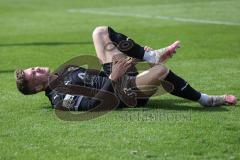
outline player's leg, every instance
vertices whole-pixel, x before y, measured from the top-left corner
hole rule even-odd
[[[201,105],[206,106],[217,106],[226,104],[231,105],[235,105],[236,103],[236,99],[234,96],[230,95],[214,96],[210,96],[206,94],[203,94],[200,92],[191,87],[185,80],[175,74],[164,66],[162,65],[155,65],[155,66],[144,72],[143,72],[137,76],[136,81],[136,85],[138,89],[139,87],[140,92],[136,92],[140,95],[137,96],[142,96],[144,95],[148,97],[156,93],[157,86],[162,85],[170,94],[193,101],[199,102]]]
[[[180,42],[178,41],[167,47],[157,50],[150,51],[146,51],[143,47],[127,36],[121,33],[115,31],[110,27],[108,27],[109,35],[109,37],[117,49],[123,53],[131,57],[135,58],[149,62],[153,64],[157,64],[166,62],[169,58],[173,56],[174,53],[176,53],[176,49],[180,47]]]
[[[153,51],[145,51],[144,48],[125,35],[121,33],[115,32],[111,27],[103,26],[102,27],[98,27],[94,30],[93,35],[93,40],[96,51],[98,57],[101,61],[101,63],[108,63],[112,61],[112,57],[116,54],[123,53],[128,56],[156,64],[165,62],[168,58],[170,58],[179,46],[179,41],[176,42],[169,46],[165,48]]]
[[[140,97],[150,97],[154,94],[155,94],[158,88],[161,84],[162,81],[161,80],[166,78],[167,74],[169,73],[169,69],[162,65],[155,65],[151,68],[137,75],[136,80],[136,87],[138,88],[139,92],[137,92],[139,98]],[[171,91],[172,86],[169,86],[169,87]]]
[[[209,96],[205,94],[201,94],[201,93],[195,90],[186,82],[182,78],[177,76],[172,72],[170,70],[165,78],[165,74],[166,69],[162,68],[158,71],[158,67],[162,65],[158,65],[148,72],[143,73],[138,76],[136,82],[138,86],[152,85],[153,89],[155,84],[162,83],[158,82],[159,78],[166,81],[170,83],[174,86],[172,91],[170,93],[177,96],[191,100],[195,101],[199,101],[202,105],[213,106],[219,105],[224,103],[231,104],[235,104],[237,99],[233,96]],[[93,35],[93,39],[97,54],[98,58],[100,59],[101,63],[107,63],[112,62],[112,59],[115,54],[119,54],[119,50],[129,56],[143,60],[147,60],[152,55],[148,56],[149,53],[144,51],[144,48],[139,45],[125,35],[116,32],[109,27],[104,26],[102,27],[98,27],[94,30]],[[158,59],[165,61],[167,57],[172,55],[168,53],[174,53],[179,44],[178,42],[177,42],[167,48],[161,55]],[[150,95],[154,94],[154,89],[153,91],[146,94]],[[157,54],[153,55],[154,59]]]
[[[101,64],[109,63],[112,62],[112,58],[114,54],[116,54],[117,51],[119,54],[119,51],[115,49],[115,46],[114,46],[109,38],[108,27],[104,26],[101,26],[94,29],[92,36],[96,52],[97,56],[99,59]]]

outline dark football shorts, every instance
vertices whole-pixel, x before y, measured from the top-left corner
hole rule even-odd
[[[137,89],[136,88],[135,80],[138,73],[136,68],[134,67],[128,72],[127,73],[126,78],[123,80],[127,83],[122,84],[124,85],[123,87],[129,88],[133,88]],[[97,81],[99,81],[101,82],[97,82],[100,84],[98,85],[104,85],[104,81],[105,83],[108,79],[108,77],[111,73],[112,63],[107,63],[103,64],[103,73],[99,73],[106,76],[106,77],[97,76],[99,77]],[[150,98],[146,98],[144,99],[137,99],[137,106],[142,106],[146,105],[149,99]],[[123,102],[120,103],[122,104],[120,105],[125,106]]]

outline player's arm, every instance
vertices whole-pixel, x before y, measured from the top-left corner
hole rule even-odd
[[[59,87],[56,90],[60,93],[58,99],[56,99],[53,106],[57,109],[64,110],[86,111],[94,109],[102,103],[102,110],[106,107],[114,107],[118,103],[116,99],[115,95],[112,94],[114,91],[112,84],[112,81],[116,81],[125,74],[127,70],[131,67],[131,64],[132,60],[130,59],[122,59],[114,63],[112,69],[112,73],[109,77],[109,78],[105,83],[103,87],[99,90],[94,89],[82,86],[72,85],[67,85]],[[106,102],[110,103],[111,104],[106,104]]]
[[[114,107],[115,107],[113,104],[115,103],[116,106],[116,100],[118,99],[115,99],[114,95],[110,94],[111,95],[107,94],[107,96],[110,98],[106,98],[106,91],[113,94],[114,90],[112,85],[113,84],[111,83],[116,81],[125,74],[127,70],[131,67],[132,61],[131,59],[122,59],[118,61],[113,63],[112,70],[112,72],[108,79],[105,83],[103,87],[98,92],[94,97],[95,98],[85,97],[83,98],[81,103],[79,107],[80,107],[80,110],[90,110],[94,108],[100,104],[99,98],[100,99],[106,102],[107,99],[108,103],[110,101],[112,101],[112,103],[107,105],[110,106],[110,107],[106,109],[111,109],[111,108],[111,106]],[[105,107],[103,104],[103,108]]]
[[[108,80],[100,90],[84,86],[74,85],[66,85],[60,86],[56,88],[56,92],[57,92],[59,97],[54,96],[55,98],[56,99],[52,100],[52,105],[54,109],[57,109],[67,111],[92,111],[97,110],[95,111],[104,110],[108,110],[113,108],[118,104],[118,100],[117,100],[115,95],[113,93],[112,95],[113,89],[111,84],[111,80]]]
[[[68,94],[54,90],[50,99],[53,110],[54,109],[62,110],[67,111],[78,111],[79,109],[79,105],[84,97],[85,96],[78,95],[74,95]]]

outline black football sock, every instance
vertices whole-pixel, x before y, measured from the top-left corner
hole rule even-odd
[[[170,94],[183,98],[194,101],[198,101],[200,99],[201,95],[201,93],[192,88],[187,82],[180,77],[175,74],[170,70],[168,75],[167,76],[164,80],[172,84],[173,86],[172,91],[171,89]],[[164,82],[163,84],[163,88],[167,88],[167,86],[164,86]]]
[[[142,60],[143,60],[144,54],[145,52],[144,47],[143,47],[136,43],[131,39],[125,35],[121,33],[116,32],[110,27],[108,27],[108,31],[110,40],[112,41],[115,47],[117,47],[118,50],[127,55],[131,57],[136,58]]]

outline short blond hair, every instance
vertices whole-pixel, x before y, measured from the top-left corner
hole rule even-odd
[[[35,90],[30,87],[28,81],[25,76],[25,74],[23,69],[19,69],[15,71],[16,83],[18,89],[22,94],[26,95],[35,94],[36,92]]]

